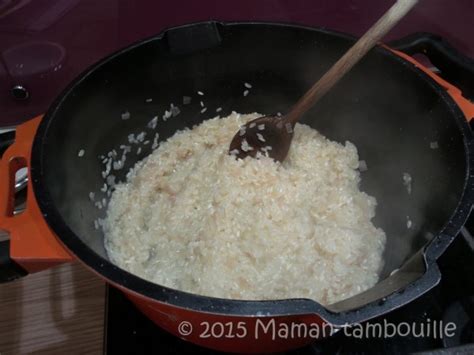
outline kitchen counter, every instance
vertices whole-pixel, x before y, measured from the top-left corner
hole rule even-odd
[[[94,274],[77,263],[72,263],[34,274],[29,275],[22,279],[0,285],[0,355],[21,354],[101,354],[103,349],[105,300],[105,283]]]

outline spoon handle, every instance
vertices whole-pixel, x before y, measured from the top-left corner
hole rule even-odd
[[[366,53],[411,10],[419,0],[399,0],[346,52],[306,93],[305,93],[286,116],[287,121],[294,125],[303,114],[310,108],[334,86]]]

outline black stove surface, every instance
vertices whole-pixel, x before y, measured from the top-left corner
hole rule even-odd
[[[474,240],[469,231],[474,232],[474,218],[471,217],[463,231],[456,239],[445,254],[438,261],[443,276],[441,283],[428,293],[411,303],[382,317],[372,320],[371,324],[387,322],[398,324],[402,322],[426,324],[434,321],[453,322],[457,325],[453,336],[442,339],[430,337],[396,336],[389,338],[379,338],[359,339],[347,336],[341,331],[330,338],[313,342],[313,344],[285,354],[344,354],[350,353],[363,354],[407,354],[411,353],[432,354],[474,354]],[[184,341],[159,328],[136,309],[123,295],[120,291],[110,287],[107,295],[106,330],[104,352],[108,354],[121,354],[125,353],[142,354],[217,354],[217,353]]]

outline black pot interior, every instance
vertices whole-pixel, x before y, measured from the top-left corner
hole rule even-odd
[[[241,113],[259,112],[263,114],[286,112],[296,100],[352,43],[351,39],[332,33],[295,27],[258,24],[219,25],[208,33],[204,29],[197,39],[187,35],[188,28],[147,41],[110,59],[71,86],[48,114],[41,159],[44,185],[62,219],[75,235],[106,260],[102,233],[94,228],[94,220],[106,213],[94,207],[88,196],[92,190],[101,199],[103,165],[98,156],[127,143],[127,134],[147,131],[150,140],[154,133],[146,125],[154,115],[161,116],[171,103],[179,106],[181,114],[164,122],[160,119],[156,129],[162,141],[178,130],[195,125],[215,115],[215,108],[223,107],[222,116],[234,110]],[[369,170],[362,172],[361,188],[378,200],[375,224],[385,230],[388,237],[382,279],[398,268],[446,225],[461,198],[466,172],[466,158],[460,126],[454,118],[452,109],[433,84],[409,65],[382,48],[372,51],[328,94],[305,116],[303,122],[317,129],[329,138],[340,142],[351,141],[358,148],[360,159],[366,161]],[[150,145],[144,146],[141,155],[130,154],[124,169],[113,173],[123,181],[127,170],[150,152]],[[412,178],[412,191],[409,195],[403,180],[403,173],[409,173]],[[243,96],[245,81],[254,86],[247,97]],[[186,106],[182,104],[182,96],[192,96],[192,103]],[[204,101],[209,110],[201,115],[200,99]],[[129,111],[132,118],[123,121],[120,114]],[[85,149],[85,156],[79,159],[78,152]],[[437,142],[437,150],[430,147],[430,142]],[[412,227],[407,229],[407,219],[412,220]],[[204,92],[203,98],[196,95],[197,90]],[[144,102],[148,98],[154,99],[149,103]]]

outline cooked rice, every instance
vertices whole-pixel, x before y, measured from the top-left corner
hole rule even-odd
[[[267,157],[238,159],[228,154],[228,145],[237,130],[249,120],[257,118],[260,114],[242,115],[232,113],[229,117],[211,119],[192,129],[179,132],[158,147],[152,154],[137,164],[127,176],[127,182],[117,185],[109,202],[106,220],[102,223],[105,233],[105,245],[111,261],[134,274],[159,284],[198,294],[233,299],[274,299],[306,297],[328,304],[347,298],[373,286],[378,280],[385,240],[385,233],[370,222],[375,214],[376,200],[359,190],[358,154],[355,146],[348,142],[344,145],[330,141],[310,127],[300,124],[295,125],[293,143],[284,163],[278,163]]]

